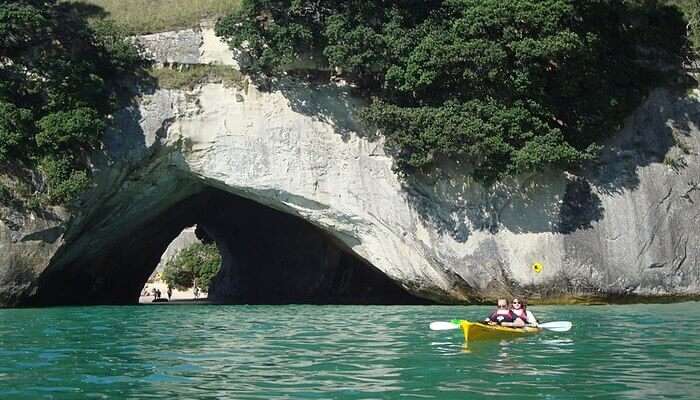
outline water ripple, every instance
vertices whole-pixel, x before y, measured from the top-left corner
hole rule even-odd
[[[598,399],[694,398],[700,342],[697,303],[671,305],[591,307],[538,307],[535,311],[542,320],[572,320],[575,328],[566,333],[548,332],[511,341],[476,342],[466,349],[460,331],[432,332],[426,328],[430,321],[456,318],[480,318],[490,310],[485,307],[274,306],[161,306],[65,308],[25,310],[0,310],[0,398],[31,399],[117,398],[132,399],[190,398],[203,399],[380,399],[392,398],[425,399],[460,399],[474,397],[553,399],[593,398]]]

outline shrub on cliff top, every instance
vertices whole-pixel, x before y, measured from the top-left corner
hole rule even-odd
[[[90,25],[86,22],[85,7],[54,1],[18,0],[14,1],[0,1],[0,163],[35,168],[41,164],[46,184],[44,190],[51,202],[66,202],[82,191],[88,183],[87,154],[99,147],[107,116],[118,103],[119,80],[139,68],[141,61],[137,50],[123,32],[110,23],[102,22]]]
[[[242,0],[240,8],[217,24],[217,33],[235,47],[244,46],[254,59],[247,72],[272,76],[281,75],[301,57],[316,57],[318,62],[331,67],[373,99],[361,116],[387,136],[387,143],[396,150],[396,165],[401,172],[429,171],[440,158],[462,158],[470,161],[477,179],[489,183],[508,175],[554,166],[566,168],[595,157],[598,142],[619,127],[624,116],[637,106],[656,78],[654,70],[659,64],[678,65],[685,41],[682,17],[676,9],[652,2],[633,2],[618,0],[417,0],[397,1],[375,0]]]

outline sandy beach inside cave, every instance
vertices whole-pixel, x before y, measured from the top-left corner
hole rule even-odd
[[[165,282],[159,280],[152,282],[148,282],[143,289],[138,303],[152,303],[153,299],[152,291],[153,287],[161,291],[161,298],[168,299],[167,294],[167,286]],[[174,288],[172,294],[170,301],[178,301],[195,300],[195,297],[192,289],[184,291],[180,291]],[[199,296],[196,300],[207,300],[207,294],[200,292]]]

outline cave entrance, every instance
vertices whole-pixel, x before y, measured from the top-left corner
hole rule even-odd
[[[383,273],[355,254],[344,244],[321,229],[300,218],[219,189],[208,187],[161,212],[141,220],[108,241],[93,237],[92,244],[76,247],[81,250],[54,263],[41,276],[31,303],[38,305],[77,304],[136,304],[143,289],[169,245],[183,230],[196,225],[197,236],[203,235],[216,244],[222,259],[221,269],[212,280],[208,294],[209,302],[228,304],[426,304],[425,300],[411,295]]]

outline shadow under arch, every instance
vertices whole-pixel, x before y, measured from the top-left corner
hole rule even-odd
[[[163,252],[174,238],[186,227],[196,225],[215,241],[222,255],[222,267],[208,291],[211,302],[226,304],[427,304],[426,300],[411,295],[378,269],[359,257],[328,233],[302,219],[219,189],[206,187],[197,193],[177,203],[155,217],[143,220],[137,225],[66,261],[56,261],[38,277],[33,294],[25,300],[24,305],[36,306],[116,304],[137,304],[141,290],[158,263]]]

